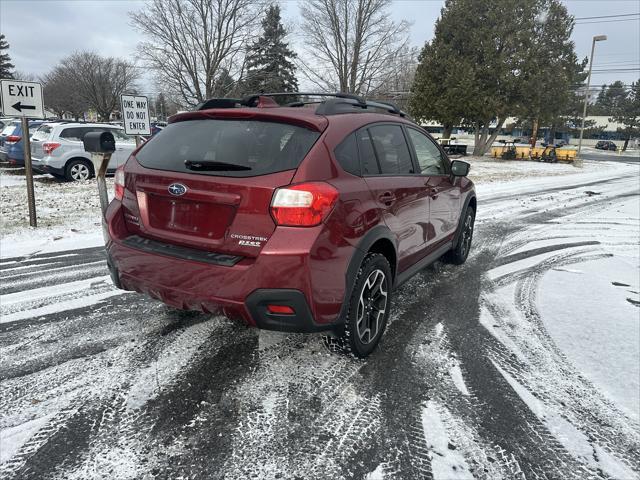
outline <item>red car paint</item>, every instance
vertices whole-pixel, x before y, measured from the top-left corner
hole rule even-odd
[[[472,182],[465,177],[439,176],[417,174],[358,176],[344,171],[333,152],[352,132],[379,124],[419,127],[401,117],[375,113],[317,115],[311,108],[265,108],[212,109],[175,115],[165,130],[135,151],[124,166],[124,174],[116,173],[117,195],[107,210],[107,248],[112,278],[121,288],[142,292],[178,308],[213,312],[222,309],[228,316],[240,318],[249,325],[292,331],[318,331],[339,326],[344,300],[348,298],[350,285],[348,274],[364,249],[385,247],[397,284],[411,268],[453,241],[464,206],[476,200]],[[144,167],[137,159],[157,139],[171,134],[171,124],[203,120],[270,121],[316,131],[319,137],[296,168],[262,175],[240,177],[170,171]],[[277,188],[319,182],[338,194],[318,225],[301,227],[276,225],[271,207]],[[203,262],[196,252],[228,256],[238,262],[230,266]],[[177,183],[186,187],[186,193],[177,199],[167,189]],[[260,312],[276,321],[270,323],[260,317],[254,304],[268,306]],[[301,294],[289,302],[286,294],[292,291]],[[127,241],[134,237],[139,241],[134,247]],[[412,149],[414,165],[417,157]]]

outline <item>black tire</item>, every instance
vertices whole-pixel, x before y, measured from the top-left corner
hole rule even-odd
[[[471,247],[475,218],[475,210],[471,207],[468,206],[464,214],[462,228],[457,243],[454,248],[445,254],[444,259],[449,263],[459,265],[465,263]]]
[[[363,358],[371,354],[378,344],[386,327],[392,301],[392,291],[393,279],[389,262],[383,254],[371,253],[365,257],[357,275],[349,302],[349,308],[345,317],[344,328],[337,336],[324,336],[325,345],[334,353],[348,354]]]
[[[66,164],[65,171],[65,178],[69,181],[84,181],[88,180],[94,176],[93,167],[91,163],[86,160],[82,159],[73,159]]]

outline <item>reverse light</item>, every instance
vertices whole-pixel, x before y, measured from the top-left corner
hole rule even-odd
[[[45,155],[51,155],[54,150],[61,146],[61,144],[60,143],[50,142],[44,142],[42,146]]]
[[[125,179],[124,166],[119,166],[116,170],[114,176],[114,180],[115,198],[121,201],[124,195],[125,183]]]
[[[277,189],[274,195],[271,206],[271,213],[277,225],[284,226],[294,226],[309,227],[318,225],[329,215],[338,198],[338,191],[329,184],[322,182],[310,182]]]
[[[5,143],[9,144],[13,144],[17,143],[21,141],[21,136],[17,135],[8,135],[5,140]]]
[[[280,314],[291,315],[295,314],[295,312],[293,308],[289,306],[283,305],[270,305],[272,304],[268,305],[267,306],[268,313],[273,314]]]

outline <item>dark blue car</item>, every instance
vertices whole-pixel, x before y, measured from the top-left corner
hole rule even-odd
[[[0,134],[0,161],[8,162],[13,165],[24,166],[24,146],[21,120],[15,120],[7,124]],[[29,131],[31,135],[43,122],[39,120],[29,122]]]

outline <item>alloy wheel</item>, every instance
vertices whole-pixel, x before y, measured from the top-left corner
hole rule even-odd
[[[362,288],[357,309],[357,321],[356,326],[359,339],[365,345],[370,343],[377,337],[383,322],[387,306],[388,294],[387,278],[383,271],[377,269],[370,273]]]
[[[87,165],[79,163],[72,166],[70,170],[70,174],[72,178],[76,181],[83,181],[88,179],[90,175],[90,171]]]
[[[470,211],[465,219],[465,223],[463,227],[462,236],[462,246],[461,244],[462,251],[462,255],[464,258],[467,254],[470,248],[473,232],[473,215]]]

